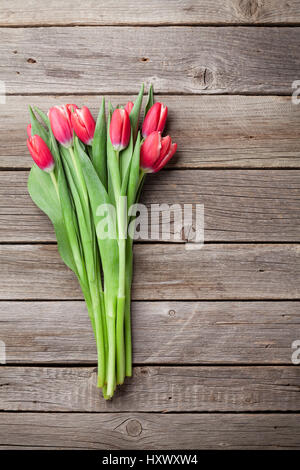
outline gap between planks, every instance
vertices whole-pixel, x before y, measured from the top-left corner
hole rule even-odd
[[[180,28],[193,27],[210,28],[208,27],[221,28],[243,27],[256,28],[283,28],[287,27],[292,28],[296,28],[300,26],[300,22],[288,23],[289,22],[281,23],[261,23],[257,24],[249,23],[236,23],[232,24],[222,23],[204,23],[206,24],[198,23],[168,23],[154,24],[138,22],[136,23],[121,23],[113,24],[115,23],[97,24],[82,24],[70,23],[66,24],[52,23],[30,24],[31,25],[14,24],[8,25],[0,24],[0,28],[9,29],[25,29],[29,28],[33,29],[44,28],[72,28],[81,27],[108,28],[115,27],[122,28],[131,27],[154,28],[158,28],[162,27],[167,28],[176,27]]]

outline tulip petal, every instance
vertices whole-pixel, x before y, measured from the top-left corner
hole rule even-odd
[[[156,173],[162,169],[174,155],[177,149],[177,144],[175,143],[173,143],[170,148],[169,153],[165,156],[163,160],[161,160],[159,164],[155,167],[154,172],[155,173]]]
[[[113,112],[112,116],[109,129],[110,133],[110,139],[113,146],[116,151],[120,151],[127,147],[129,142],[131,129],[129,116],[126,110],[122,108],[118,108]]]
[[[48,115],[51,125],[52,131],[55,137],[63,146],[68,147],[72,146],[73,140],[73,132],[69,116],[69,109],[65,106],[57,106],[50,108]]]
[[[81,141],[87,145],[91,145],[94,136],[95,128],[95,122],[91,113],[87,107],[83,106],[81,109],[77,108],[71,115],[71,120],[72,126],[76,134]]]
[[[134,106],[134,103],[132,101],[128,101],[124,109],[128,112],[129,116]]]
[[[155,131],[148,136],[144,142],[141,147],[141,151],[140,160],[141,168],[146,172],[152,172],[156,162],[160,156],[161,146],[161,134]]]
[[[39,135],[35,135],[27,139],[27,145],[33,159],[39,168],[46,172],[50,172],[54,169],[55,163],[52,155],[47,145]]]
[[[159,121],[157,126],[157,130],[160,132],[163,132],[166,122],[167,118],[168,110],[167,106],[164,106],[162,103],[161,106]]]

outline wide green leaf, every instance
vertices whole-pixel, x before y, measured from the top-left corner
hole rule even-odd
[[[30,172],[28,180],[28,191],[34,203],[49,217],[53,224],[55,230],[59,252],[65,264],[73,271],[77,274],[77,270],[74,261],[63,218],[61,207],[57,193],[49,174],[41,170],[34,164]]]
[[[110,298],[112,294],[116,299],[118,287],[118,244],[117,239],[108,237],[104,238],[100,237],[97,228],[98,224],[102,221],[104,216],[99,211],[100,206],[108,207],[111,203],[107,191],[99,178],[92,163],[86,154],[81,148],[76,148],[88,190],[92,210],[92,214],[96,230],[98,243],[100,251],[105,281],[105,290]],[[115,220],[111,216],[109,210],[107,214],[107,219],[111,225],[115,225]],[[116,226],[115,229],[116,234]]]

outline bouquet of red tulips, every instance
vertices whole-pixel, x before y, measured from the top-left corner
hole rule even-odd
[[[128,235],[128,225],[135,220],[128,209],[138,201],[146,173],[155,173],[165,166],[174,154],[177,146],[169,136],[162,137],[167,117],[167,107],[160,103],[153,104],[153,91],[150,87],[141,133],[138,129],[143,95],[143,85],[135,102],[128,102],[125,107],[113,108],[109,102],[107,121],[105,111],[105,102],[103,98],[96,124],[87,106],[80,109],[74,104],[52,107],[47,115],[37,108],[30,108],[31,123],[27,129],[28,136],[27,145],[35,163],[30,172],[28,183],[30,196],[37,206],[48,215],[54,225],[59,252],[65,264],[76,274],[84,296],[95,336],[98,356],[98,386],[103,389],[103,395],[107,400],[113,396],[116,386],[123,383],[125,376],[132,376],[132,361],[130,300],[133,256],[132,251],[133,237]]]

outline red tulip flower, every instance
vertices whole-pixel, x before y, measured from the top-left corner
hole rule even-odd
[[[50,122],[52,131],[55,137],[63,146],[67,148],[71,146],[73,142],[73,129],[71,121],[71,117],[72,111],[78,109],[77,105],[71,104],[66,104],[68,105],[56,106],[49,109],[48,115]]]
[[[144,142],[141,147],[140,158],[140,163],[142,170],[146,173],[155,173],[162,169],[173,156],[177,149],[177,143],[172,143],[170,135],[162,138],[160,132],[155,131],[149,135]]]
[[[129,116],[134,106],[134,103],[131,101],[130,101],[126,104],[125,109],[128,112]]]
[[[143,137],[148,137],[153,131],[163,132],[167,118],[168,108],[161,103],[157,102],[150,108],[144,120],[142,127],[142,133]]]
[[[29,139],[31,138],[31,134],[32,126],[31,124],[28,124],[27,129],[27,135]]]
[[[49,148],[42,138],[38,135],[35,135],[27,139],[27,145],[33,159],[39,168],[49,173],[53,171],[55,164],[54,159]]]
[[[127,110],[121,108],[117,108],[112,115],[110,126],[110,136],[111,142],[115,150],[119,152],[128,146],[129,141],[131,132],[131,128],[129,116]]]
[[[71,120],[72,126],[76,134],[82,142],[87,145],[91,145],[93,140],[95,129],[95,122],[91,113],[88,107],[84,106],[80,109],[75,109],[71,114]]]

